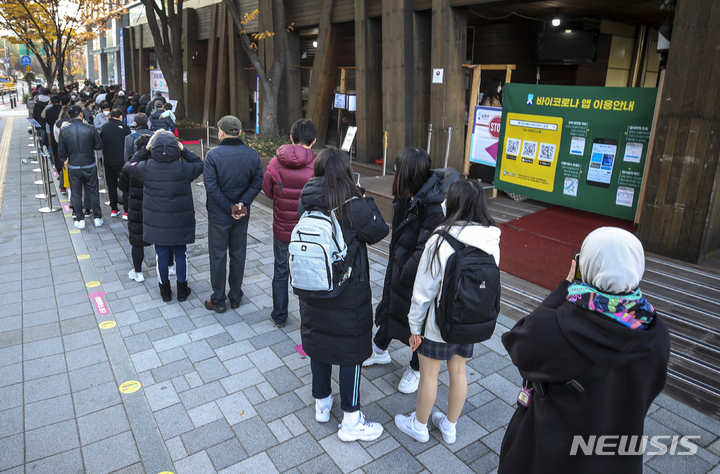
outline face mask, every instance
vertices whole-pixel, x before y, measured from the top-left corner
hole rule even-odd
[[[218,135],[218,140],[221,141],[222,141],[222,138],[219,132]]]
[[[103,113],[105,116],[109,116],[110,115],[110,111],[103,111]]]
[[[498,91],[496,92],[501,93],[502,91],[502,86],[499,86],[498,89]]]

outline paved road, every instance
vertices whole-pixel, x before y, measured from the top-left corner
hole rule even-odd
[[[329,424],[315,422],[309,361],[295,350],[300,343],[298,301],[291,295],[289,324],[281,330],[270,324],[272,257],[271,210],[258,204],[251,211],[243,306],[220,315],[202,307],[210,292],[203,186],[195,184],[198,241],[189,248],[190,298],[185,303],[163,303],[159,295],[151,250],[147,252],[144,284],[126,278],[131,267],[126,222],[109,218],[109,209],[104,205],[106,225],[77,232],[66,212],[40,214],[33,165],[20,163],[30,152],[25,112],[0,111],[0,174],[7,167],[0,218],[0,431],[0,471],[4,473],[193,473],[395,473],[486,473],[497,469],[500,442],[513,411],[520,379],[498,339],[513,323],[501,315],[494,338],[475,347],[475,356],[468,364],[468,400],[458,424],[458,439],[454,445],[445,445],[436,429],[427,444],[418,443],[394,428],[393,416],[414,410],[415,395],[398,394],[396,387],[409,361],[410,351],[397,341],[391,347],[392,363],[363,370],[360,395],[364,413],[385,426],[385,433],[375,442],[342,443],[335,434],[342,415],[337,398]],[[720,423],[662,394],[653,406],[645,427],[649,435],[700,435],[698,453],[693,456],[657,456],[647,459],[645,473],[720,473]],[[386,264],[381,257],[372,256],[373,304],[377,303]],[[441,372],[437,407],[446,408],[448,375]],[[114,321],[116,326],[101,330],[99,322]]]

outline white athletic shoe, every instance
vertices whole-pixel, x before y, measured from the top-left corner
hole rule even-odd
[[[102,218],[96,218],[95,217],[94,222],[95,227],[99,227],[103,225],[104,222]]]
[[[409,367],[404,374],[400,381],[398,386],[398,390],[403,393],[408,394],[416,392],[418,388],[420,377],[420,372],[416,371]]]
[[[437,410],[431,414],[431,419],[433,423],[441,432],[444,440],[446,444],[451,444],[455,443],[456,439],[456,428],[451,431],[447,431],[442,427],[443,423],[447,416]]]
[[[316,399],[315,406],[315,417],[316,421],[323,423],[329,422],[330,418],[330,412],[332,407],[333,401],[331,394],[327,399]]]
[[[367,367],[376,364],[387,364],[391,362],[391,358],[389,354],[388,350],[380,352],[376,352],[374,349],[371,356],[363,362],[362,366]]]
[[[168,275],[171,276],[176,275],[177,270],[176,269],[176,264],[174,263],[173,265],[168,268]]]
[[[128,277],[133,280],[139,283],[145,281],[144,276],[142,272],[135,272],[133,268],[128,274]]]
[[[83,220],[78,220],[74,222],[74,227],[76,227],[78,229],[85,229],[85,221]]]
[[[418,441],[422,443],[429,441],[429,432],[426,426],[424,430],[417,430],[415,426],[416,420],[416,413],[414,412],[409,416],[405,416],[400,414],[395,416],[395,424],[401,431],[409,435]]]
[[[359,440],[364,441],[372,441],[380,437],[384,431],[382,425],[379,423],[371,421],[365,418],[364,414],[360,413],[360,421],[354,426],[348,426],[344,423],[339,425],[338,437],[341,441],[348,442]]]

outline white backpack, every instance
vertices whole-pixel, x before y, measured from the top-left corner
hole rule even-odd
[[[291,241],[288,247],[288,256],[291,286],[296,290],[300,290],[316,292],[330,292],[335,289],[335,264],[344,261],[347,254],[347,247],[340,224],[335,214],[335,210],[330,211],[329,215],[317,210],[312,210],[304,213],[291,233]],[[349,272],[343,279],[349,277]],[[338,286],[343,282],[338,282]]]

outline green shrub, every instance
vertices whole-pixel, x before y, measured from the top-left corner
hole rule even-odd
[[[183,118],[178,120],[177,120],[176,124],[177,128],[202,128],[202,126],[188,118]]]
[[[290,143],[287,135],[277,137],[273,139],[259,137],[254,135],[247,135],[243,134],[242,138],[245,143],[257,151],[261,157],[274,157],[277,149],[281,146]]]

